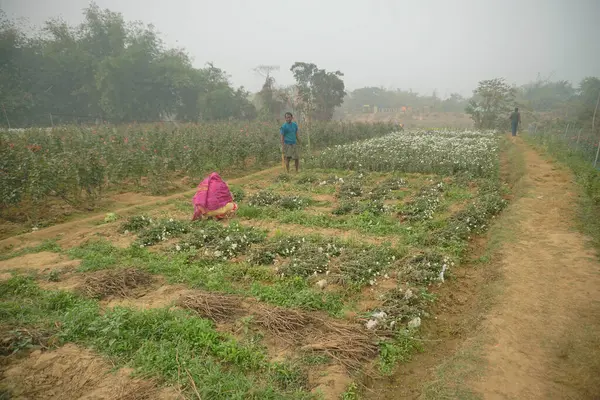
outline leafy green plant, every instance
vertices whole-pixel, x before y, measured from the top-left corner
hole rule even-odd
[[[123,233],[126,232],[138,232],[147,227],[151,225],[153,221],[150,217],[142,215],[137,215],[128,218],[119,228],[119,232]]]
[[[280,201],[281,196],[271,191],[264,190],[256,193],[248,198],[248,204],[251,206],[266,206],[273,205]]]
[[[226,226],[214,221],[205,221],[196,225],[189,235],[185,236],[175,247],[175,251],[197,250],[204,249],[203,255],[210,257],[228,259],[232,258],[247,251],[251,244],[259,243],[265,240],[266,235],[263,231],[250,227],[245,227],[236,222],[232,222],[230,225]]]
[[[60,272],[57,270],[52,270],[48,275],[48,281],[53,282],[58,282],[60,279]]]
[[[348,386],[345,391],[341,394],[340,399],[343,400],[358,400],[359,398],[359,389],[356,383],[352,381]]]
[[[235,202],[240,202],[244,200],[246,196],[245,195],[245,191],[241,187],[233,185],[229,187],[233,198]]]
[[[393,372],[394,367],[399,363],[408,361],[415,352],[423,350],[421,344],[413,337],[411,332],[406,330],[402,330],[397,332],[396,336],[391,340],[381,341],[379,347],[379,369],[382,374],[389,375]]]
[[[277,205],[284,209],[291,210],[297,210],[305,208],[309,205],[309,199],[299,196],[283,196],[277,203]]]

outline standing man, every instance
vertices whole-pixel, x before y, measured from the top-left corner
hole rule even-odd
[[[285,115],[286,122],[281,126],[280,131],[282,149],[282,153],[284,154],[287,173],[289,172],[290,164],[290,160],[294,158],[296,173],[299,169],[299,150],[298,146],[300,142],[298,134],[298,126],[296,122],[292,121],[293,117],[292,113],[288,112]]]
[[[519,109],[515,108],[510,117],[511,122],[512,134],[513,137],[516,136],[517,132],[518,125],[521,123],[521,119]]]

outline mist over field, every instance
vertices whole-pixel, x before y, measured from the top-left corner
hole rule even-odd
[[[258,65],[279,65],[282,69],[273,76],[283,85],[293,84],[294,80],[289,68],[296,61],[312,62],[325,69],[342,71],[347,88],[351,90],[367,86],[407,89],[429,95],[436,89],[438,96],[446,97],[455,92],[468,97],[480,80],[503,76],[511,84],[522,85],[541,77],[578,83],[583,77],[600,75],[600,56],[596,41],[600,34],[600,2],[593,0],[578,0],[573,2],[536,0],[523,1],[431,0],[415,2],[388,0],[362,1],[312,0],[300,2],[268,0],[244,1],[175,0],[171,1],[117,0],[97,0],[98,7],[121,13],[126,21],[138,21],[154,25],[167,46],[185,48],[198,69],[210,61],[230,74],[232,83],[254,92],[260,90],[264,80],[252,70]],[[0,6],[10,18],[25,18],[24,25],[41,27],[48,18],[60,17],[72,26],[84,20],[82,10],[91,4],[86,0],[0,0]]]
[[[600,399],[600,46],[600,0],[345,0],[0,0],[0,399],[185,399],[322,400],[475,399],[491,397],[518,399]]]

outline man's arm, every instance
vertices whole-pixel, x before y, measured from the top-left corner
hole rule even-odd
[[[297,144],[300,144],[299,132],[299,128],[297,126],[296,131],[296,140]]]

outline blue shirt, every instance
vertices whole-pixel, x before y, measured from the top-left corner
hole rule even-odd
[[[297,123],[292,121],[291,123],[287,123],[287,122],[282,125],[280,129],[280,134],[283,135],[284,140],[284,144],[296,144],[296,135],[298,130],[298,126]]]

